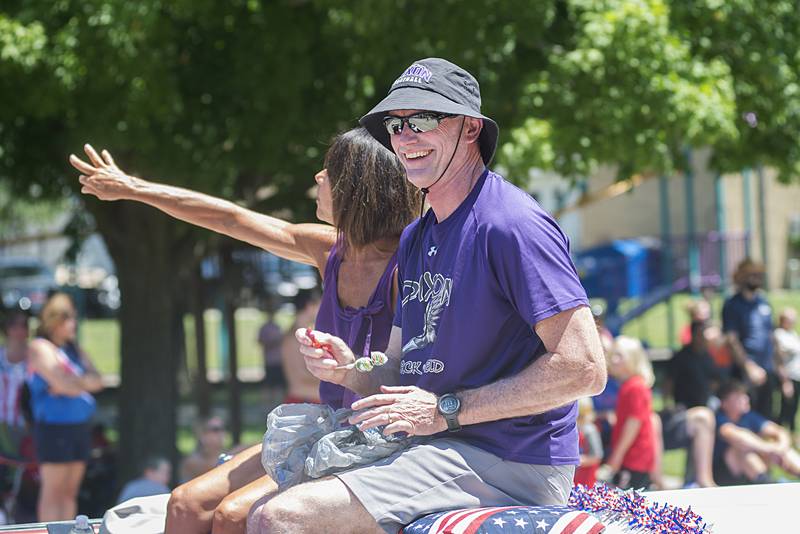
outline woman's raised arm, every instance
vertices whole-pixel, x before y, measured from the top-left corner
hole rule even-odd
[[[102,158],[88,143],[84,147],[89,163],[71,154],[69,161],[81,174],[82,193],[91,194],[102,200],[131,200],[150,205],[178,219],[231,237],[254,245],[287,259],[312,265],[323,271],[328,252],[336,238],[336,231],[332,226],[321,224],[294,224],[241,207],[231,202],[187,189],[150,182],[124,173],[116,164],[108,151],[102,150]]]

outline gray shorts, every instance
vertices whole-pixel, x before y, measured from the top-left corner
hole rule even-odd
[[[434,439],[422,442],[370,465],[339,473],[335,475],[349,488],[378,523],[387,533],[396,534],[400,528],[429,513],[460,508],[494,506],[566,504],[572,487],[575,465],[535,465],[502,460],[493,454],[455,439]]]

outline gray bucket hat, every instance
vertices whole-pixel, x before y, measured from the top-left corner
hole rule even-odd
[[[480,151],[484,164],[488,165],[496,150],[499,131],[496,122],[480,113],[481,102],[480,89],[477,80],[465,70],[450,62],[440,58],[427,58],[415,62],[402,73],[394,82],[387,96],[368,113],[360,119],[360,124],[368,130],[371,135],[389,149],[393,151],[390,140],[390,136],[384,125],[383,120],[387,113],[394,110],[411,109],[467,116],[482,119],[484,124],[479,137]]]

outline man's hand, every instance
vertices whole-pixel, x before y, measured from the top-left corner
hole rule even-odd
[[[310,331],[305,328],[300,328],[295,331],[295,336],[300,344],[299,350],[304,357],[306,366],[313,376],[321,380],[337,384],[343,384],[349,372],[354,372],[351,365],[355,360],[353,353],[344,341],[335,336],[317,331]]]
[[[383,431],[384,435],[388,435],[403,431],[409,435],[428,436],[448,429],[443,417],[437,411],[437,395],[414,386],[381,386],[382,393],[366,397],[357,401],[352,404],[352,409],[359,412],[350,417],[350,423],[358,425],[361,430],[386,425]]]
[[[766,371],[760,366],[752,360],[748,358],[745,362],[745,366],[744,367],[747,378],[754,386],[761,386],[766,382],[767,376]]]
[[[69,160],[72,166],[82,173],[78,180],[82,185],[81,192],[85,194],[91,194],[102,200],[113,200],[128,199],[135,186],[136,179],[127,175],[117,167],[109,152],[105,150],[102,151],[102,159],[91,145],[85,144],[84,150],[91,163],[86,162],[74,155],[70,155]]]

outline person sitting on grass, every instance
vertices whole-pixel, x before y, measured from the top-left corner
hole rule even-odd
[[[708,322],[694,321],[691,325],[690,342],[677,352],[669,362],[668,372],[663,388],[665,397],[672,396],[675,405],[662,410],[654,420],[656,443],[656,465],[651,477],[658,485],[663,487],[660,478],[662,450],[690,449],[689,465],[693,469],[688,469],[686,484],[707,487],[717,486],[713,478],[712,463],[715,428],[715,415],[708,406],[717,387],[719,373],[708,351]]]
[[[157,456],[150,456],[145,461],[141,477],[130,481],[124,486],[116,502],[121,503],[134,498],[169,493],[170,490],[168,485],[172,475],[172,464],[165,458]]]
[[[740,382],[732,381],[723,385],[719,390],[720,406],[716,413],[717,433],[714,460],[714,477],[720,485],[731,485],[745,482],[758,483],[770,483],[769,466],[777,466],[795,476],[800,476],[800,453],[792,448],[789,432],[751,409],[747,388]]]

